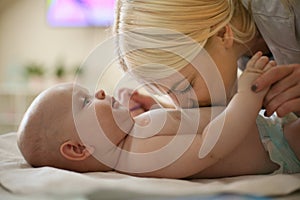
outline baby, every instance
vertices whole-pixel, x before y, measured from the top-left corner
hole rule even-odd
[[[207,107],[181,110],[175,109],[157,109],[146,112],[133,118],[130,114],[128,109],[112,97],[106,95],[104,91],[100,90],[92,97],[87,90],[78,85],[70,83],[57,85],[42,92],[33,102],[25,114],[18,131],[18,146],[27,162],[34,167],[49,166],[81,172],[100,171],[115,171],[137,176],[173,178],[212,178],[254,174],[285,173],[300,173],[300,121],[297,117],[287,118],[282,122],[264,118],[258,115],[267,90],[257,93],[251,91],[252,82],[262,73],[273,65],[257,53],[247,64],[247,68],[239,80],[238,92],[234,96],[226,108],[218,107]],[[201,120],[196,119],[201,116]]]

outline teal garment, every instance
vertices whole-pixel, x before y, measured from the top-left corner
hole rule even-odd
[[[269,154],[270,158],[273,162],[278,164],[281,167],[273,173],[276,174],[281,173],[285,174],[300,173],[300,162],[286,140],[283,133],[283,125],[290,122],[298,118],[294,114],[290,114],[283,118],[278,118],[276,115],[271,118],[265,118],[259,115],[256,121],[258,128],[261,140],[266,150]]]

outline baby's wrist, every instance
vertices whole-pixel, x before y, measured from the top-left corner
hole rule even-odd
[[[249,90],[250,91],[246,90],[248,91],[238,91],[236,95],[236,99],[237,98],[241,99],[239,100],[246,103],[247,102],[251,103],[252,105],[252,103],[258,105],[260,106],[258,107],[261,107],[263,103],[263,100],[265,95],[260,93],[254,93],[253,91]]]

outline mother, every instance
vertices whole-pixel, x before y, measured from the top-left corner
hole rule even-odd
[[[292,111],[300,113],[300,46],[299,13],[296,12],[300,5],[299,1],[281,0],[269,0],[265,1],[251,0],[177,0],[167,1],[157,0],[118,0],[114,33],[121,35],[129,31],[134,33],[125,39],[120,37],[116,42],[121,59],[121,65],[125,71],[130,70],[144,72],[148,77],[157,78],[161,70],[159,66],[163,65],[171,67],[182,74],[189,83],[182,83],[177,79],[168,80],[161,89],[166,91],[174,99],[184,99],[190,90],[194,89],[199,106],[207,106],[212,104],[206,83],[186,57],[196,57],[198,49],[187,48],[178,43],[170,45],[173,47],[184,48],[184,58],[175,53],[157,48],[146,48],[145,41],[166,44],[175,40],[168,34],[162,34],[147,32],[145,28],[159,28],[173,30],[190,37],[206,50],[216,65],[222,77],[228,102],[235,92],[235,87],[237,71],[237,61],[242,55],[255,53],[256,50],[263,50],[264,40],[274,55],[276,62],[281,65],[260,77],[253,85],[253,90],[258,91],[272,84],[272,88],[265,99],[266,115],[271,115],[275,110],[280,117]],[[140,99],[138,95],[133,99],[147,108],[147,99]],[[196,105],[181,100],[183,107],[190,107]],[[126,52],[128,47],[138,50]],[[137,28],[143,28],[143,31],[132,31]],[[148,62],[153,64],[145,67]],[[284,34],[289,34],[285,38]]]

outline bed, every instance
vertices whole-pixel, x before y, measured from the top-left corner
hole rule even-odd
[[[78,173],[49,167],[35,168],[30,167],[21,156],[16,144],[16,132],[0,135],[0,199],[14,199],[18,200],[29,199],[73,199],[83,200],[88,199],[134,199],[177,199],[181,200],[202,199],[288,199],[292,200],[300,199],[300,174],[288,175],[267,175],[245,176],[217,179],[179,180],[169,179],[147,178],[142,178],[125,175],[113,172],[105,173],[100,172],[90,173]]]

